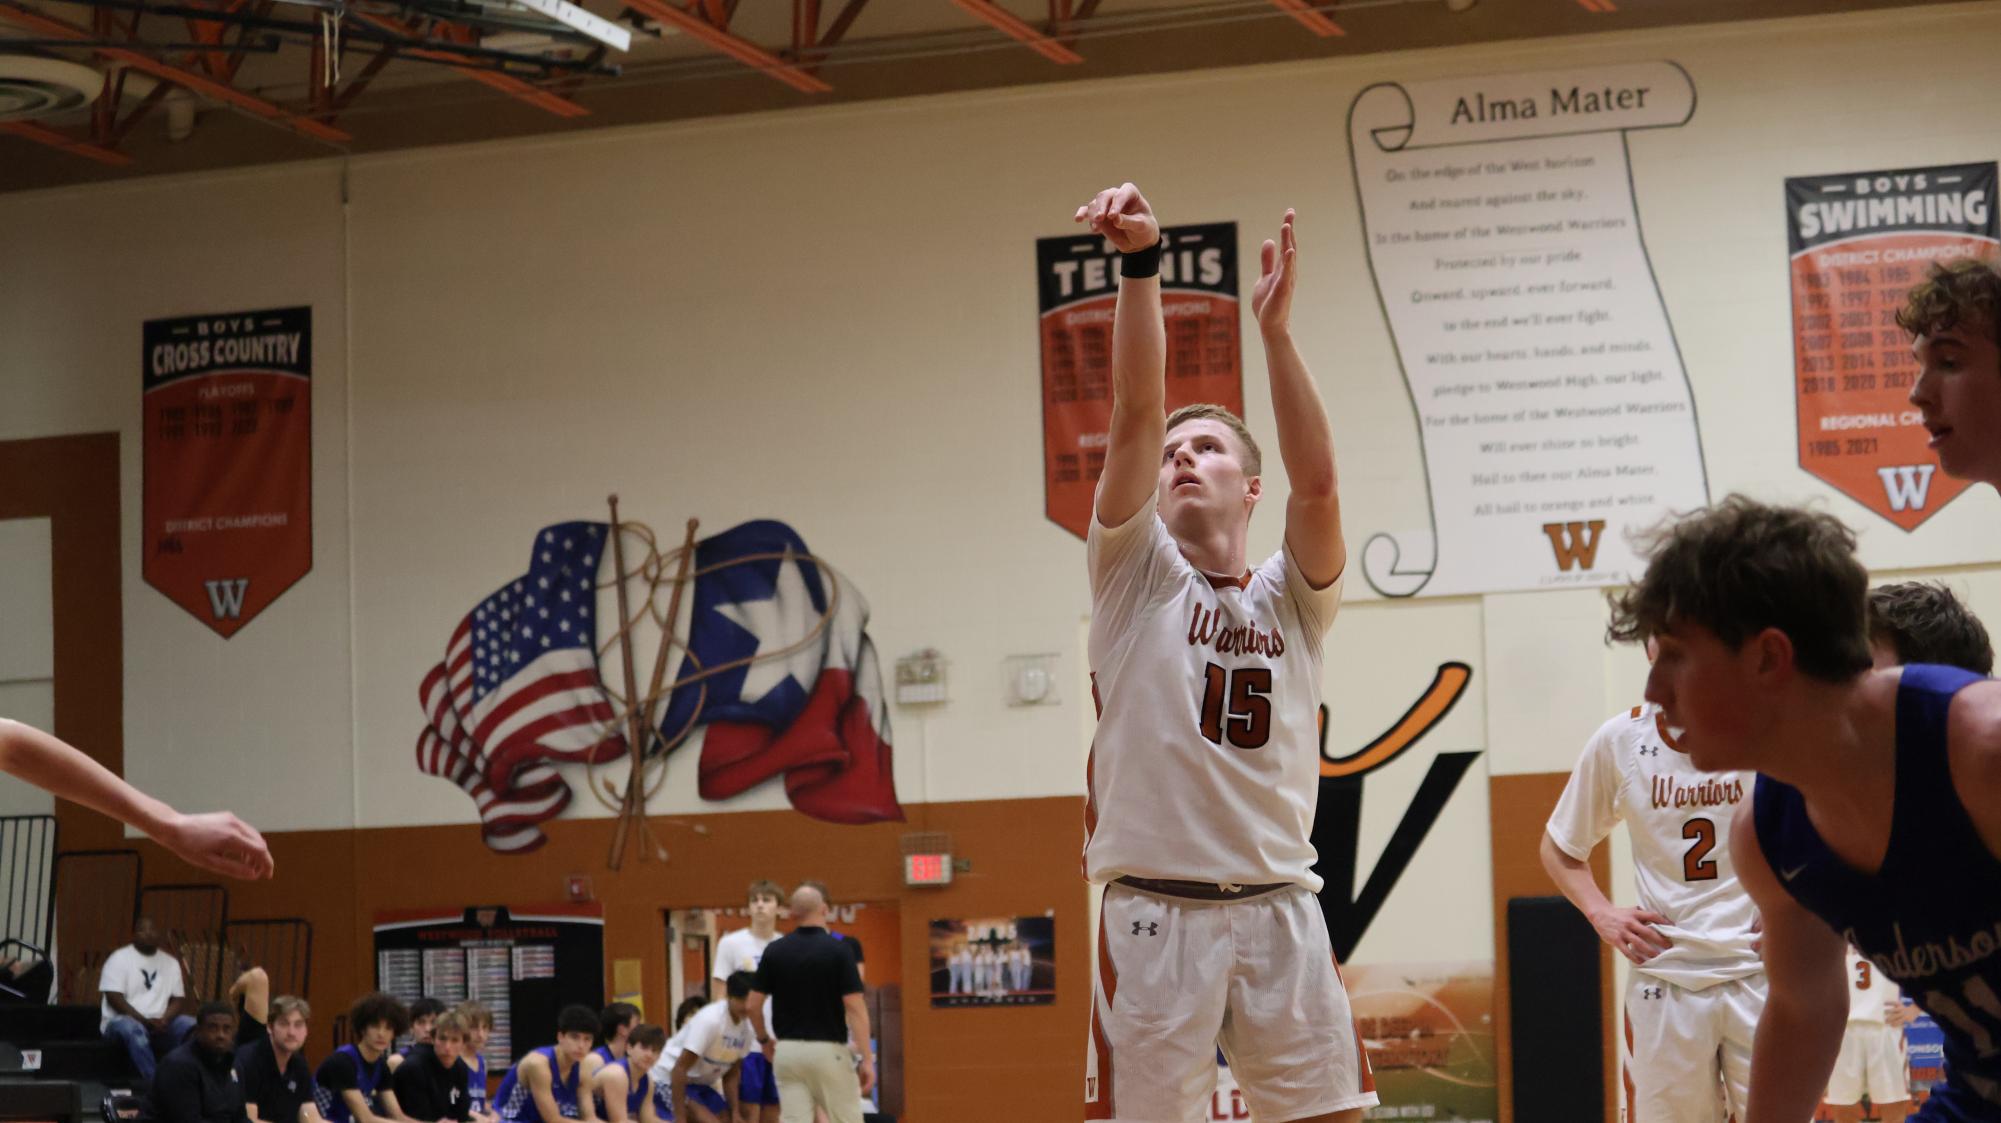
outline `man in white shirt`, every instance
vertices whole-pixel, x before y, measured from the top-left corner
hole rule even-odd
[[[750,927],[727,933],[718,940],[712,973],[716,985],[710,993],[726,989],[728,979],[737,972],[755,972],[765,950],[779,935],[776,926],[785,893],[777,883],[766,879],[752,882],[748,888],[746,910],[750,920]],[[747,1123],[778,1123],[780,1112],[777,1084],[768,1059],[760,1052],[745,1060],[741,1076],[741,1102],[751,1111]],[[676,1055],[671,1044],[662,1063],[672,1065]],[[765,1014],[768,1023],[772,1014],[767,1007]]]
[[[734,971],[725,981],[725,998],[712,1002],[689,1019],[667,1044],[652,1072],[656,1087],[667,1089],[674,1123],[734,1123],[738,1115],[742,1061],[757,1055],[754,1031],[748,1019],[747,1001],[756,977],[750,971]]]
[[[136,923],[131,943],[114,951],[107,959],[100,974],[101,1034],[125,1047],[140,1078],[149,1083],[156,1072],[157,1058],[183,1042],[193,1030],[196,1020],[188,1013],[180,964],[172,952],[163,948],[159,931],[151,919],[142,917]]]

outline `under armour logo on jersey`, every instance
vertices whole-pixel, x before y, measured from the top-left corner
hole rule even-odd
[[[1158,926],[1157,922],[1148,922],[1132,921],[1132,934],[1136,936],[1143,934],[1150,936],[1157,936]]]
[[[142,968],[141,972],[144,988],[148,990],[152,989],[158,977],[158,971],[147,971]]]
[[[1664,997],[1664,987],[1658,986],[1644,986],[1641,991],[1643,999],[1658,999]]]
[[[1639,755],[1658,757],[1660,750],[1660,746],[1641,746],[1637,751]]]

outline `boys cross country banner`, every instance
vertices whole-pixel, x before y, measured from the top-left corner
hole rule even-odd
[[[146,582],[224,637],[232,636],[311,569],[311,309],[294,308],[147,321],[143,333],[143,574]]]
[[[1088,234],[1038,239],[1037,251],[1043,403],[1046,517],[1081,538],[1086,535],[1096,484],[1103,468],[1112,410],[1112,336],[1120,256],[1100,236]],[[1167,345],[1165,406],[1169,411],[1196,402],[1215,403],[1243,414],[1236,235],[1234,222],[1164,228],[1161,281]]]
[[[1930,265],[1964,257],[1994,257],[1996,249],[1996,163],[1988,163],[1790,178],[1785,181],[1791,271],[1799,459],[1801,468],[1908,532],[1913,530],[1971,485],[1940,473],[1918,410],[1907,401],[1919,370],[1895,315]]]

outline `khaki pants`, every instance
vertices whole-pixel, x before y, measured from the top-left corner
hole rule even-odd
[[[813,1123],[815,1105],[824,1108],[831,1123],[863,1123],[863,1112],[853,1055],[845,1043],[790,1040],[780,1040],[775,1047],[773,1065],[779,1093],[781,1123]]]

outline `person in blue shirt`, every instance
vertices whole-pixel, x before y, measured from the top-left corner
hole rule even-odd
[[[1874,668],[1867,611],[1868,573],[1857,558],[1854,532],[1824,512],[1767,505],[1734,495],[1655,534],[1642,580],[1613,599],[1609,638],[1658,643],[1645,697],[1660,706],[1697,768],[1758,771],[1751,814],[1735,818],[1729,846],[1741,880],[1760,909],[1769,992],[1754,1042],[1746,1123],[1797,1123],[1814,1115],[1840,1047],[1848,1012],[1844,950],[1850,944],[1936,1020],[1945,1037],[1946,1080],[1912,1119],[1932,1123],[2001,1119],[2001,748],[2001,683],[1960,668],[1922,664]]]
[[[386,1059],[395,1039],[409,1027],[407,1007],[391,994],[375,992],[359,998],[349,1012],[349,1025],[354,1041],[335,1050],[320,1065],[314,1078],[317,1107],[326,1123],[384,1123],[401,1118],[390,1083],[390,1070]]]
[[[604,1008],[599,1016],[598,1046],[584,1057],[583,1080],[587,1088],[604,1065],[625,1058],[628,1036],[633,1026],[640,1022],[640,1009],[627,1002],[613,1002]]]
[[[605,1123],[663,1123],[650,1073],[667,1041],[665,1030],[657,1024],[636,1023],[623,1036],[624,1055],[599,1067],[590,1080],[593,1104],[597,1118]]]
[[[583,1005],[566,1006],[558,1015],[556,1044],[535,1049],[521,1058],[507,1074],[494,1096],[494,1106],[503,1123],[555,1123],[560,1119],[594,1119],[587,1096],[580,1096],[583,1058],[588,1054],[599,1029],[598,1015]]]

